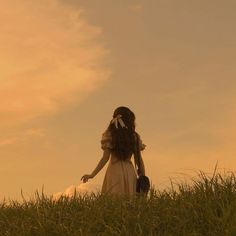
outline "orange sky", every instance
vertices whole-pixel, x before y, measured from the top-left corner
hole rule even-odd
[[[235,157],[236,127],[235,123],[236,77],[236,47],[235,12],[236,4],[233,0],[219,1],[160,0],[115,2],[106,0],[96,1],[68,0],[43,0],[39,2],[12,0],[7,1],[0,0],[0,25],[1,29],[0,48],[0,155],[1,161],[0,172],[1,198],[5,196],[20,199],[20,188],[28,195],[44,186],[44,191],[50,194],[63,191],[73,184],[84,190],[85,185],[80,185],[80,179],[83,174],[92,172],[101,157],[100,139],[112,116],[113,111],[117,106],[124,105],[130,107],[136,114],[137,129],[147,147],[143,153],[147,174],[158,189],[168,186],[170,177],[180,177],[179,173],[193,174],[198,169],[212,173],[217,160],[220,169],[234,169],[236,164]],[[87,185],[89,189],[101,186],[106,167]]]

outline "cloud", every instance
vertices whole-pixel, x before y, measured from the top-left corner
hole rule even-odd
[[[11,136],[2,138],[0,138],[0,147],[2,146],[6,146],[18,143],[21,143],[25,141],[33,138],[34,137],[38,138],[42,138],[46,136],[46,129],[44,128],[32,128],[19,132],[16,133]]]
[[[36,136],[40,137],[44,137],[46,134],[46,130],[43,128],[30,128],[32,129],[28,129],[26,132],[27,135]]]
[[[0,140],[0,147],[3,146],[9,145],[13,144],[18,141],[18,138],[16,137],[8,137],[10,138],[5,138]]]
[[[48,116],[60,111],[64,108],[80,102],[101,85],[109,78],[110,70],[104,66],[105,59],[109,51],[98,41],[102,32],[101,28],[90,25],[81,18],[82,9],[74,8],[63,4],[55,0],[32,1],[28,0],[12,0],[6,1],[0,0],[1,7],[0,10],[1,33],[0,42],[0,101],[0,128],[21,123],[26,122],[39,116]]]
[[[82,183],[76,186],[74,185],[69,186],[65,191],[56,193],[53,194],[53,199],[57,199],[56,200],[62,196],[66,196],[70,197],[73,196],[75,190],[78,194],[83,194],[88,193],[88,194],[92,193],[96,193],[100,191],[101,187],[100,185],[93,183],[88,182],[86,183]]]

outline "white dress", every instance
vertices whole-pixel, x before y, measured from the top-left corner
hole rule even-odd
[[[112,151],[111,153],[110,160],[106,171],[102,186],[102,190],[101,191],[102,193],[106,193],[132,196],[136,194],[136,186],[137,174],[133,164],[131,160],[132,155],[126,160],[121,160],[116,157]],[[108,149],[112,149],[112,137],[111,133],[108,130],[103,133],[101,141],[101,148],[104,150],[108,148]],[[139,146],[141,151],[145,149],[146,145],[142,143],[142,141],[139,135],[138,134],[139,140]]]

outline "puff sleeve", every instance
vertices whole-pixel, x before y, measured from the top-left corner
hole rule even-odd
[[[139,147],[140,151],[143,151],[146,147],[146,146],[143,142],[139,134],[138,133]]]
[[[112,146],[112,136],[110,132],[106,131],[102,134],[101,143],[101,147],[104,151],[106,149],[110,149],[114,148]]]

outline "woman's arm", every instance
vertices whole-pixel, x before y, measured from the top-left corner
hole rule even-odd
[[[94,170],[91,175],[92,177],[92,178],[96,176],[98,172],[102,169],[109,159],[110,155],[110,153],[111,153],[109,149],[105,149],[103,153],[103,155],[97,166]]]
[[[105,149],[103,153],[103,155],[93,172],[89,175],[86,175],[82,176],[81,180],[83,180],[83,182],[87,182],[89,178],[91,178],[95,177],[104,166],[107,162],[109,159],[111,153],[110,149]]]

